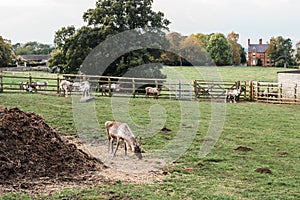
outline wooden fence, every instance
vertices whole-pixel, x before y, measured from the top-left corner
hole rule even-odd
[[[25,91],[20,86],[19,82],[30,82],[47,81],[49,86],[40,88],[37,92],[52,95],[60,95],[59,84],[62,80],[78,81],[87,80],[91,83],[91,92],[95,95],[102,95],[100,87],[103,83],[108,85],[108,92],[104,95],[122,97],[145,97],[145,87],[149,86],[153,87],[157,87],[161,89],[159,99],[166,99],[189,100],[207,101],[210,100],[220,101],[224,101],[226,89],[234,89],[243,87],[246,90],[240,95],[240,100],[245,101],[254,101],[272,103],[295,103],[300,104],[300,86],[296,84],[288,86],[283,86],[282,84],[273,82],[249,81],[214,81],[200,80],[188,81],[164,79],[151,79],[139,78],[121,77],[99,76],[80,75],[68,74],[58,75],[54,74],[50,77],[44,77],[37,75],[33,75],[29,72],[27,76],[16,72],[11,74],[5,73],[0,73],[0,92],[16,92]],[[121,85],[121,89],[118,91],[114,91],[111,87],[112,83],[117,83]]]
[[[59,84],[62,79],[62,76],[58,75],[54,75],[51,77],[44,77],[31,75],[31,73],[27,73],[29,74],[24,76],[24,73],[19,73],[15,72],[10,75],[8,74],[1,74],[0,72],[0,92],[16,92],[25,91],[22,86],[21,82],[25,83],[28,82],[30,86],[32,82],[47,82],[47,86],[40,87],[38,91],[42,93],[53,94],[59,94]]]
[[[224,99],[224,93],[227,88],[237,88],[242,85],[246,86],[244,82],[222,82],[198,80],[192,81],[188,81],[164,79],[153,79],[122,77],[99,76],[81,75],[70,74],[56,75],[54,73],[52,77],[42,77],[28,73],[28,75],[22,75],[15,73],[11,75],[5,74],[0,74],[0,91],[5,92],[16,92],[25,91],[20,86],[19,82],[29,82],[48,81],[48,87],[39,88],[38,92],[46,94],[59,95],[61,91],[59,89],[59,83],[63,80],[77,81],[88,80],[91,85],[91,92],[98,96],[102,94],[100,86],[103,84],[108,84],[108,91],[105,95],[109,96],[132,97],[145,97],[145,87],[149,86],[153,87],[157,87],[161,89],[159,98],[166,99],[191,100],[208,100],[215,99],[219,100]],[[114,91],[111,87],[112,83],[117,83],[121,85],[121,89],[118,91]],[[246,99],[246,92],[241,99]],[[209,89],[208,93],[204,92]]]
[[[296,83],[288,85],[284,85],[280,83],[274,82],[250,81],[250,90],[251,90],[250,94],[251,100],[258,101],[258,102],[277,103],[298,104],[300,104],[300,92],[299,85]]]
[[[212,81],[200,80],[196,80],[193,82],[195,97],[200,100],[209,99],[220,100],[224,102],[226,89],[235,89],[242,88],[242,87],[246,90],[240,95],[240,100],[248,100],[250,99],[249,92],[249,85],[247,81],[238,81],[234,82],[230,81]]]

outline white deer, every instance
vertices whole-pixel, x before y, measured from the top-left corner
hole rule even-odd
[[[112,157],[113,158],[114,158],[118,149],[121,140],[125,141],[124,142],[125,150],[125,156],[127,156],[127,147],[128,145],[131,149],[139,159],[142,159],[141,149],[140,146],[128,125],[125,123],[118,122],[112,121],[106,121],[105,124],[106,132],[109,143],[108,147],[108,151],[109,153],[111,149]],[[115,150],[113,150],[113,141],[115,140],[117,141],[117,145]]]

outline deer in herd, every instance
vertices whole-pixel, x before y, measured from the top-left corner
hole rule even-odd
[[[229,100],[230,103],[236,103],[238,101],[241,94],[241,93],[245,91],[245,89],[246,88],[242,87],[238,89],[227,89],[225,92],[225,102],[226,104]]]
[[[108,146],[108,151],[109,153],[111,149],[112,157],[113,158],[114,158],[118,149],[119,145],[121,141],[124,141],[125,152],[125,156],[127,156],[127,147],[130,147],[131,149],[138,158],[138,159],[142,159],[141,149],[140,146],[141,144],[137,142],[137,141],[131,130],[127,124],[125,123],[118,122],[114,121],[106,121],[105,124],[106,132],[109,143]],[[114,151],[113,147],[113,142],[115,139],[117,143]]]
[[[148,98],[151,93],[155,99],[156,98],[157,99],[159,95],[160,91],[158,88],[148,87],[145,88],[146,96],[146,98],[147,96]]]

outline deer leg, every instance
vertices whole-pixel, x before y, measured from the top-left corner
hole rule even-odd
[[[236,96],[233,96],[233,103],[236,103]]]
[[[113,144],[113,138],[111,138],[109,142],[109,147],[111,147],[107,150],[111,153],[113,153],[113,147],[114,149]]]
[[[111,145],[112,147],[111,143],[111,139],[109,137],[108,142],[108,154],[110,154],[111,150],[110,152],[111,149]]]
[[[125,157],[127,157],[127,146],[125,141],[124,145],[125,151]]]
[[[121,140],[117,139],[117,145],[112,157],[113,158],[114,158],[118,149],[120,141]]]

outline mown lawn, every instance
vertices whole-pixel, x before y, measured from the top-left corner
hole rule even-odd
[[[199,124],[195,138],[185,153],[175,162],[165,169],[171,174],[161,183],[145,185],[126,184],[118,181],[113,184],[100,183],[99,186],[88,189],[73,188],[47,197],[41,194],[36,199],[176,199],[300,199],[300,191],[299,187],[300,179],[300,158],[299,154],[300,136],[299,132],[300,128],[298,121],[300,117],[300,106],[248,103],[226,104],[226,115],[222,133],[213,150],[205,157],[201,159],[199,155],[200,149],[210,124],[215,122],[211,120],[212,113],[211,102],[199,102]],[[24,93],[0,93],[0,105],[8,107],[17,107],[25,111],[38,113],[43,116],[48,124],[57,129],[64,135],[73,135],[77,133],[73,119],[72,104],[71,98],[66,98]],[[159,105],[166,114],[165,126],[173,131],[167,133],[158,133],[143,140],[143,147],[146,151],[160,149],[176,135],[182,121],[182,113],[181,106],[178,101],[170,100],[157,100],[140,98],[130,99],[126,105],[133,121],[145,127],[151,120],[149,113],[150,107]],[[111,107],[112,103],[110,98],[106,97],[96,96],[95,105],[98,120],[102,129],[104,121],[113,119]],[[7,194],[0,196],[0,199],[31,199],[27,194]],[[258,168],[269,168],[273,174],[262,174],[254,171]],[[253,151],[246,152],[234,151],[238,146],[250,147]],[[192,168],[194,171],[187,171],[186,168]],[[185,105],[191,103],[187,101]]]
[[[183,66],[181,67],[164,67],[162,71],[165,74],[173,74],[174,69],[178,74],[180,74],[187,80],[200,80],[206,77],[206,80],[210,80],[210,78],[213,80],[219,79],[225,81],[248,81],[253,80],[260,81],[264,81],[277,82],[277,71],[294,70],[292,69],[279,68],[271,67],[260,67],[238,66],[234,66],[214,67],[210,66],[206,67],[189,67]]]

